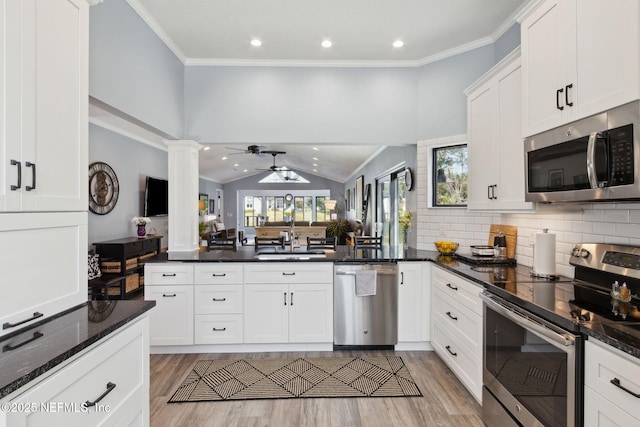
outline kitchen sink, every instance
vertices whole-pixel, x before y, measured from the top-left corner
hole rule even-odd
[[[326,253],[320,250],[314,251],[298,251],[290,252],[282,250],[283,251],[274,251],[265,252],[259,251],[254,257],[260,260],[305,260],[322,258],[326,258]]]

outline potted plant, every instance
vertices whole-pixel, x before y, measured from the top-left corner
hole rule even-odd
[[[327,237],[332,237],[336,236],[338,239],[338,243],[342,245],[345,244],[347,233],[351,231],[351,227],[349,223],[346,219],[338,219],[336,220],[332,220],[327,223],[326,229],[326,233]]]
[[[199,222],[199,234],[201,241],[201,245],[206,246],[207,244],[207,238],[209,231],[209,223],[205,222]]]

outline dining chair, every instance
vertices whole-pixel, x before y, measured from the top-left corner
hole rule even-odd
[[[311,250],[312,249],[330,249],[335,250],[337,243],[337,236],[331,237],[307,237],[307,249]]]
[[[360,236],[355,236],[354,240],[354,244],[356,249],[382,249],[382,237]]]

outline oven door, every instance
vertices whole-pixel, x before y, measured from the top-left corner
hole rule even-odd
[[[483,380],[485,388],[506,410],[519,423],[526,426],[566,427],[580,425],[582,409],[578,370],[582,343],[580,336],[564,330],[492,294],[486,292],[481,296],[484,302],[484,359]],[[485,408],[483,403],[483,418],[486,423],[496,423],[495,406]],[[505,414],[505,426],[510,421],[509,417]]]

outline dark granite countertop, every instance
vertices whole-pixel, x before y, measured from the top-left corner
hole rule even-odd
[[[141,315],[156,305],[155,301],[129,300],[111,300],[109,301],[91,301],[72,308],[24,329],[0,338],[0,344],[3,350],[0,356],[0,398],[4,397],[98,341]]]

